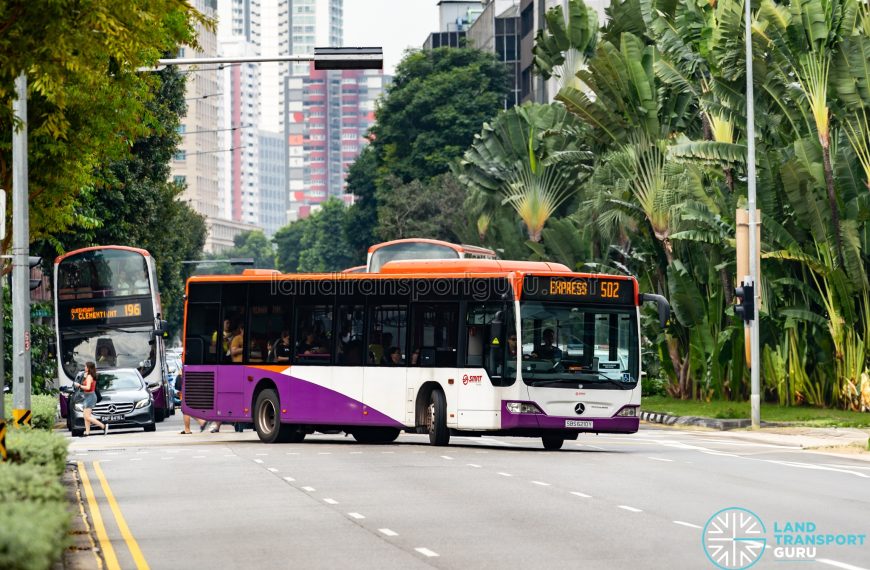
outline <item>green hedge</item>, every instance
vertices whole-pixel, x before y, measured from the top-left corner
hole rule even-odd
[[[53,433],[35,429],[21,428],[7,430],[7,439],[6,444],[10,461],[14,463],[23,463],[44,466],[51,475],[59,477],[63,474],[66,464],[68,443],[66,439]]]
[[[61,502],[65,501],[65,490],[56,477],[43,466],[28,463],[20,464],[6,462],[0,464],[0,504],[25,501],[29,500],[42,503]]]
[[[26,428],[8,430],[7,435],[8,462],[0,464],[0,568],[7,570],[49,570],[61,556],[68,542],[67,537],[70,519],[64,488],[59,479],[65,468],[67,453],[67,441],[59,435],[38,429]]]
[[[65,502],[47,502],[25,501],[0,503],[0,568],[7,570],[49,570],[55,561],[59,560],[67,543],[67,534],[70,518]]]
[[[31,398],[31,408],[32,412],[31,421],[31,425],[35,428],[49,430],[53,429],[57,419],[57,414],[58,396],[54,395],[33,395]],[[5,397],[4,408],[7,421],[11,423],[12,417],[13,404],[12,395],[6,393]]]

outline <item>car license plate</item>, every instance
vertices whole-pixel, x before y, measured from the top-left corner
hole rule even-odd
[[[565,428],[593,428],[593,422],[586,420],[565,420]]]
[[[124,415],[110,415],[106,416],[102,416],[100,417],[101,421],[108,422],[120,421],[124,419]]]

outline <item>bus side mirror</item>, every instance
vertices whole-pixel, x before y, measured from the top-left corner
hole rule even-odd
[[[655,302],[657,305],[660,327],[665,328],[670,318],[670,307],[669,303],[665,297],[661,295],[649,293],[641,293],[639,297],[640,303],[651,302]]]

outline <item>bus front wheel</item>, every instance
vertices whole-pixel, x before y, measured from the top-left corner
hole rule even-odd
[[[444,394],[441,390],[437,389],[430,394],[430,402],[427,411],[427,424],[430,442],[434,446],[444,446],[448,445],[450,437],[450,432],[446,425],[447,409],[446,398]]]
[[[277,392],[272,389],[266,389],[259,393],[254,408],[254,427],[261,441],[268,443],[299,443],[304,439],[305,433],[299,426],[281,423],[279,414],[280,404]]]
[[[542,439],[544,449],[549,450],[558,450],[562,447],[564,442],[564,438],[555,436],[543,436]]]

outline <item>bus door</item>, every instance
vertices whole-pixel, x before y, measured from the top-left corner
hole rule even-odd
[[[404,423],[406,414],[405,399],[407,375],[407,365],[411,357],[408,347],[408,305],[395,303],[369,305],[369,321],[365,359],[366,363],[364,374],[362,409],[364,423],[382,424],[385,415],[394,422]]]
[[[244,417],[243,394],[245,387],[246,368],[243,364],[246,359],[245,351],[247,291],[248,284],[223,284],[220,329],[214,337],[214,344],[221,366],[218,367],[215,382],[216,387],[215,412],[222,417],[223,421],[232,421],[236,418]]]

